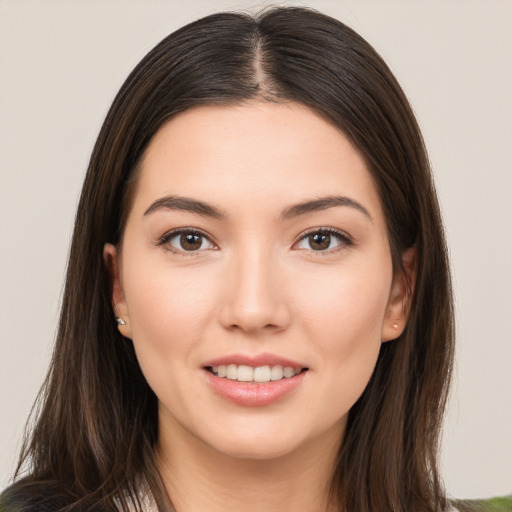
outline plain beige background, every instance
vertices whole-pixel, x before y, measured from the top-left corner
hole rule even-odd
[[[445,429],[442,458],[447,489],[452,496],[479,497],[512,493],[512,1],[506,0],[313,0],[293,3],[312,6],[347,23],[369,40],[386,59],[404,88],[418,116],[429,149],[441,199],[451,251],[457,305],[458,343],[456,378]],[[0,345],[0,487],[5,486],[12,471],[24,422],[49,362],[75,206],[92,146],[108,107],[126,75],[145,53],[168,33],[187,22],[220,9],[257,9],[268,2],[187,0],[0,0]]]

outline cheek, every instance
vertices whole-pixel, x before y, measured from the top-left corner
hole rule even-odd
[[[214,276],[207,268],[175,268],[161,256],[153,258],[135,258],[124,265],[124,289],[131,319],[135,329],[158,329],[159,325],[166,329],[173,327],[171,331],[183,325],[189,330],[193,328],[211,305],[212,289],[214,285]]]
[[[156,262],[152,264],[135,259],[126,262],[124,269],[125,281],[125,293],[132,330],[132,337],[140,365],[149,382],[152,375],[169,374],[169,367],[173,367],[175,372],[179,372],[200,341],[206,324],[210,321],[214,312],[213,289],[214,285],[212,277],[208,277],[208,272],[198,270],[191,272],[181,269],[173,269],[169,264]]]
[[[391,264],[389,266],[375,265],[373,271],[356,272],[353,268],[341,271],[322,282],[317,275],[308,286],[307,302],[302,303],[300,317],[317,354],[316,367],[322,376],[323,395],[329,398],[330,404],[338,404],[337,408],[328,409],[332,415],[348,412],[364,390],[373,372],[381,346],[381,335],[391,284]],[[326,404],[318,404],[319,409]]]
[[[347,266],[329,273],[309,273],[302,282],[304,292],[296,295],[305,298],[300,303],[300,312],[297,316],[304,322],[304,326],[311,330],[311,336],[316,332],[319,340],[324,340],[327,348],[336,350],[345,343],[349,345],[357,340],[361,343],[370,339],[380,343],[381,330],[388,302],[392,275],[391,264],[385,265],[378,261],[373,265],[364,265],[359,268]]]

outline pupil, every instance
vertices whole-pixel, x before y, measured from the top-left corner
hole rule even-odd
[[[180,243],[183,249],[192,251],[193,250],[198,250],[201,246],[202,240],[200,235],[192,234],[182,234],[180,238]]]
[[[330,246],[331,236],[328,234],[323,234],[317,233],[309,236],[310,245],[313,250],[321,250],[326,249]]]

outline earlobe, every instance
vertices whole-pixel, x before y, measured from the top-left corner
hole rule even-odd
[[[124,295],[121,278],[119,255],[117,253],[117,248],[112,244],[108,243],[104,245],[103,256],[110,280],[111,288],[111,298],[113,311],[118,327],[119,332],[124,336],[131,339],[131,329],[129,319],[128,311]]]
[[[413,246],[405,251],[402,255],[402,259],[404,272],[397,271],[394,276],[387,308],[381,335],[382,342],[390,341],[398,338],[404,331],[408,317],[416,278],[416,248]]]

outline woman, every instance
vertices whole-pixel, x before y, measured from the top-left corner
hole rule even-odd
[[[114,101],[95,146],[78,209],[54,359],[41,398],[41,410],[19,460],[28,473],[5,492],[3,506],[8,510],[241,510],[441,511],[447,509],[436,461],[439,428],[448,388],[453,354],[452,300],[445,245],[437,202],[419,129],[403,92],[383,61],[366,42],[342,23],[315,12],[297,8],[277,8],[255,17],[225,13],[201,19],[168,36],[136,66]]]

